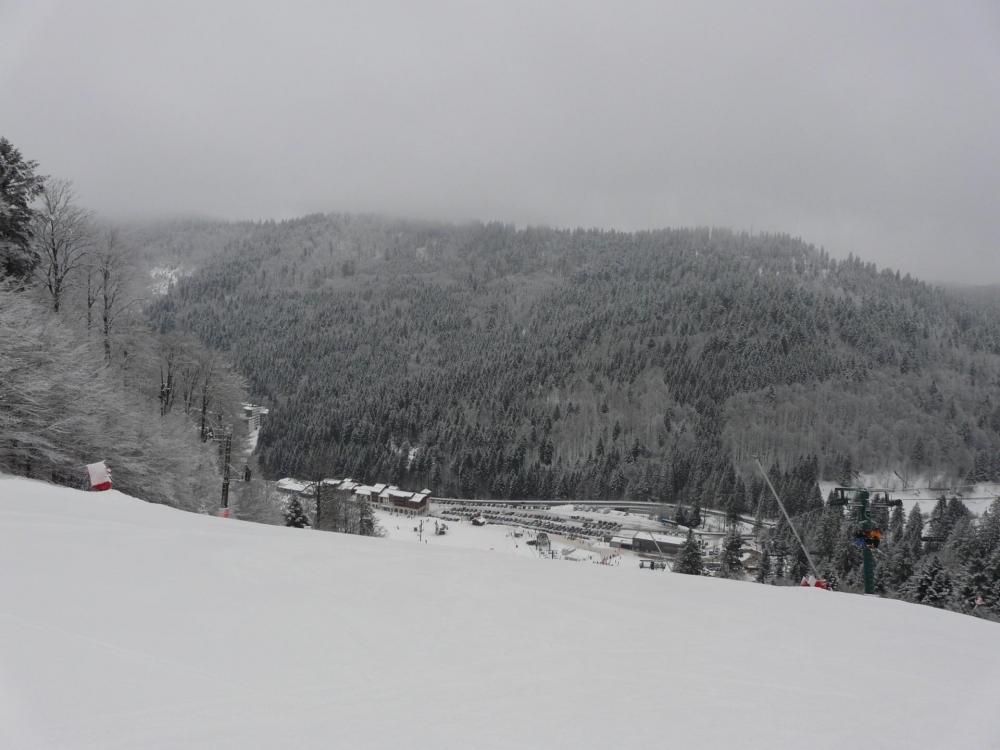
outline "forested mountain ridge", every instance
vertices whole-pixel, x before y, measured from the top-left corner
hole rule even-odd
[[[746,468],[758,453],[804,481],[884,468],[957,478],[994,479],[1000,474],[1000,319],[995,308],[851,258],[842,262],[792,237],[700,229],[628,233],[594,230],[517,229],[500,224],[454,226],[354,216],[314,216],[287,222],[244,225],[226,249],[149,309],[162,331],[185,330],[230,353],[258,396],[274,405],[260,444],[262,466],[273,475],[346,475],[432,487],[441,494],[528,497],[540,495],[656,497],[691,504],[745,504],[758,494]]]

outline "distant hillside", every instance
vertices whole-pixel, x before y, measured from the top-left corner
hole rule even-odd
[[[816,478],[848,478],[853,470],[885,469],[981,480],[1000,478],[1000,310],[853,258],[841,262],[794,238],[696,229],[631,233],[406,222],[359,216],[312,216],[289,222],[242,225],[226,248],[149,310],[161,330],[180,329],[230,353],[258,396],[274,406],[260,443],[262,466],[272,475],[341,475],[431,487],[442,494],[525,497],[540,495],[660,497],[689,504],[746,506],[756,502],[761,489],[749,466],[758,454],[804,488],[792,502],[812,506]]]

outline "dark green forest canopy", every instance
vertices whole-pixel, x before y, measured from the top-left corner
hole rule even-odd
[[[852,258],[839,261],[795,238],[704,229],[628,232],[518,228],[500,224],[447,225],[334,214],[278,223],[234,225],[228,246],[149,309],[161,330],[181,329],[230,354],[257,396],[273,407],[260,443],[261,464],[271,476],[348,475],[461,496],[632,497],[710,506],[755,504],[760,487],[749,468],[756,454],[803,481],[799,507],[817,502],[810,482],[849,475],[850,470],[893,470],[976,479],[1000,479],[1000,309],[988,295],[967,298]]]

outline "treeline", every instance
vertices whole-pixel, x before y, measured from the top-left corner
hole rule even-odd
[[[941,495],[928,516],[916,504],[907,515],[900,506],[872,510],[874,524],[881,532],[880,542],[873,550],[875,592],[881,595],[996,620],[1000,618],[1000,498],[977,520],[959,498]],[[866,544],[857,511],[832,502],[832,494],[827,503],[812,502],[808,508],[799,508],[793,520],[819,576],[830,589],[860,593],[865,590],[863,578],[863,549]],[[814,572],[802,546],[783,517],[773,529],[758,524],[754,531],[761,550],[753,565],[744,565],[744,542],[736,525],[732,525],[722,541],[717,576],[744,579],[752,572],[757,583],[797,585]],[[704,576],[706,569],[700,544],[690,531],[675,563],[674,572]],[[800,472],[782,477],[772,472],[772,478],[789,496],[796,493],[789,483],[804,481],[811,487],[808,476]]]
[[[875,523],[883,532],[882,542],[875,551],[875,585],[878,594],[945,609],[992,618],[1000,618],[1000,500],[996,501],[979,519],[975,519],[960,498],[940,496],[928,515],[916,504],[907,515],[901,507],[876,513]],[[858,524],[852,512],[836,506],[828,506],[798,517],[795,521],[814,556],[822,574],[834,588],[857,592],[863,591],[862,570],[862,551],[857,542]],[[810,572],[803,554],[785,525],[780,524],[767,543],[757,580],[764,582],[785,577],[794,583]]]
[[[362,216],[313,216],[291,222],[238,225],[226,250],[150,308],[151,321],[162,332],[182,331],[230,354],[257,396],[273,406],[260,443],[260,462],[269,476],[349,476],[457,496],[529,497],[633,497],[718,507],[733,472],[745,486],[753,481],[753,456],[787,470],[815,456],[817,477],[829,479],[886,468],[955,480],[1000,478],[1000,404],[995,403],[1000,365],[1000,321],[994,309],[853,258],[841,262],[791,237],[697,229],[631,233],[402,222]]]
[[[37,163],[24,158],[10,142],[0,137],[0,470],[77,487],[84,486],[84,464],[105,459],[112,468],[115,487],[134,496],[191,510],[208,511],[218,508],[221,484],[219,445],[213,438],[235,425],[237,441],[241,438],[240,404],[243,394],[241,379],[231,372],[222,357],[188,336],[158,334],[149,327],[141,311],[148,295],[147,278],[140,272],[137,249],[117,228],[103,224],[77,203],[70,183],[37,175]]]

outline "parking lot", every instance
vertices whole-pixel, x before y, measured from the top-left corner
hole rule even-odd
[[[542,531],[570,538],[588,538],[606,540],[618,534],[622,528],[622,524],[615,520],[596,519],[582,515],[572,515],[568,517],[549,512],[543,509],[500,503],[465,502],[458,500],[442,500],[434,499],[431,504],[431,512],[437,517],[454,521],[471,519],[480,516],[489,523],[521,527],[535,531]]]

